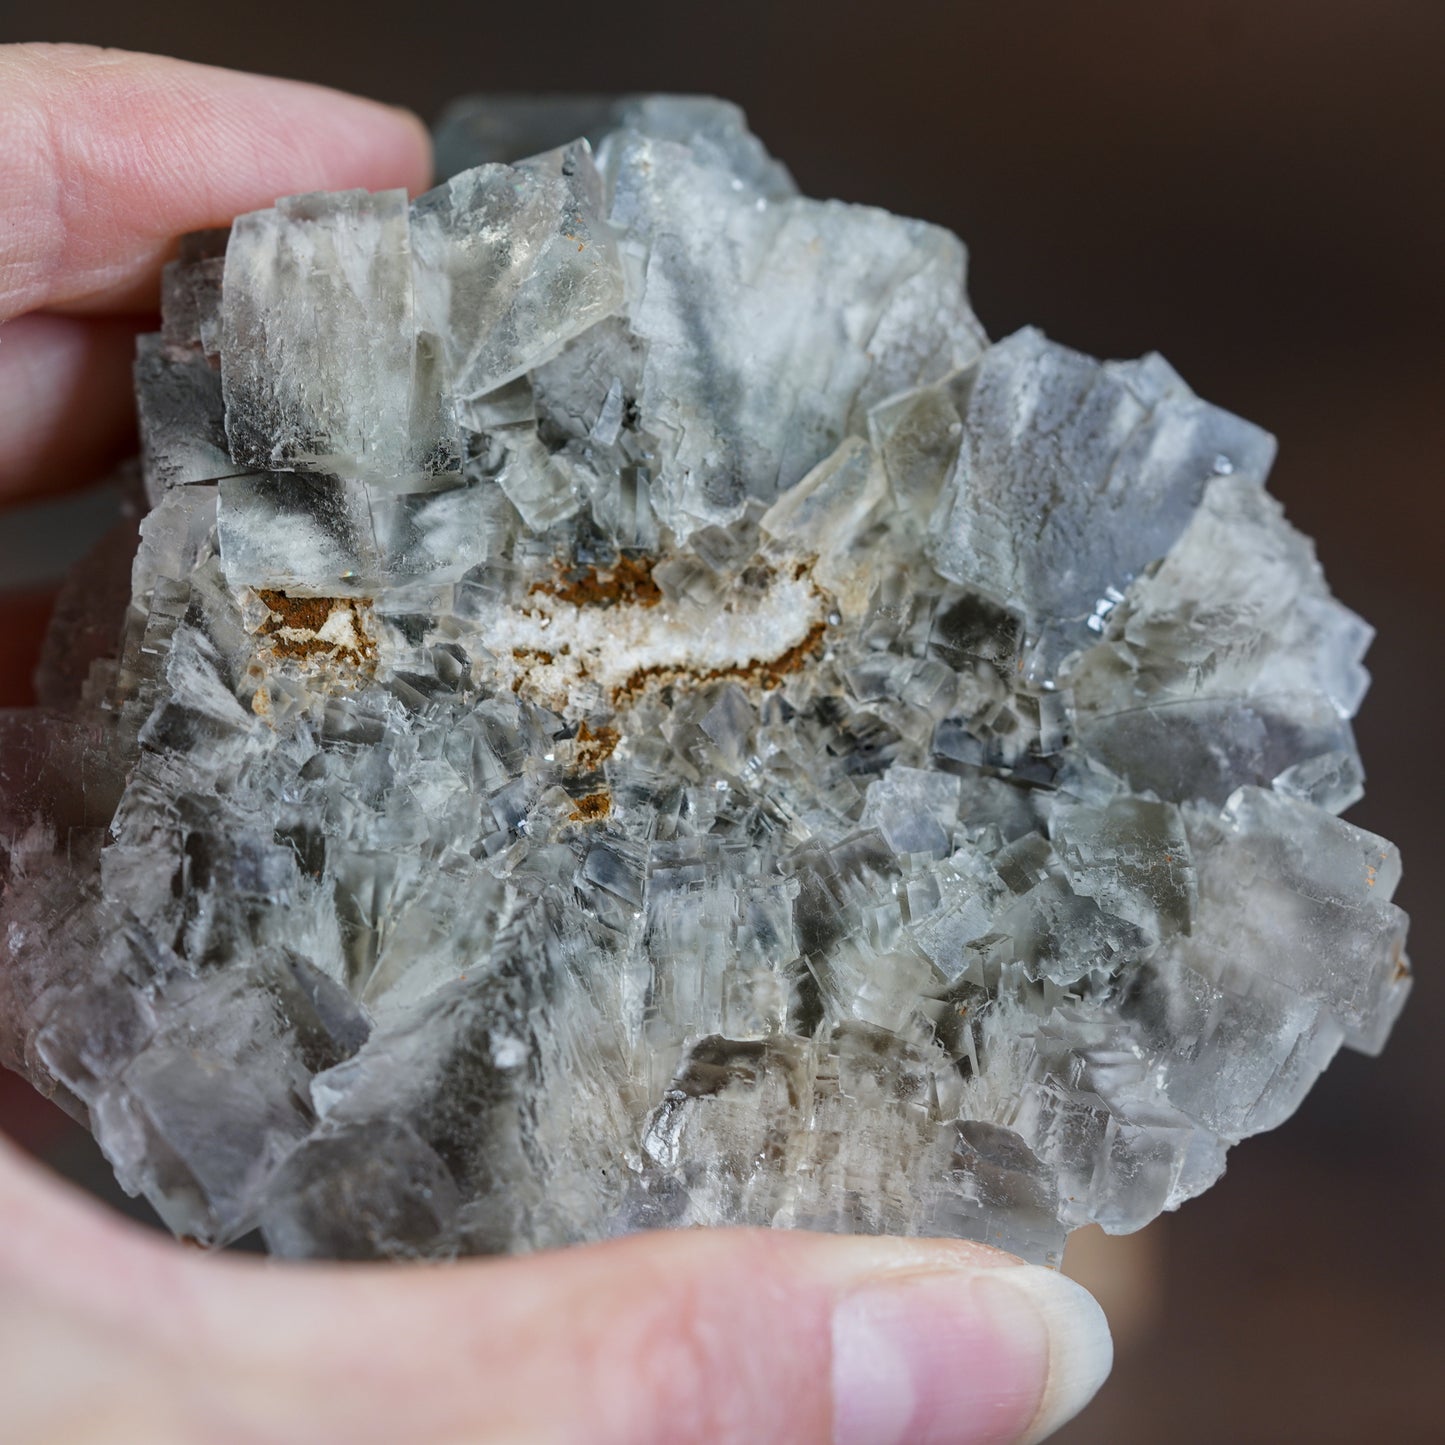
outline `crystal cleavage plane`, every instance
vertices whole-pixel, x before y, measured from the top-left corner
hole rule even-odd
[[[164,331],[140,340],[136,370],[144,453],[145,514],[75,575],[52,629],[38,709],[0,718],[0,1056],[88,1123],[127,1190],[144,1194],[176,1232],[217,1245],[258,1227],[274,1253],[351,1258],[528,1250],[653,1226],[731,1223],[967,1236],[1056,1264],[1066,1231],[1089,1221],[1127,1232],[1213,1183],[1233,1142],[1285,1120],[1340,1045],[1377,1052],[1409,990],[1395,848],[1336,816],[1362,793],[1350,719],[1365,693],[1369,627],[1330,596],[1312,551],[1264,489],[1273,438],[1197,398],[1161,357],[1101,364],[1027,329],[990,344],[968,306],[963,245],[938,226],[802,195],[729,104],[683,97],[458,104],[438,137],[446,182],[410,204],[403,192],[295,196],[187,242],[165,276]]]

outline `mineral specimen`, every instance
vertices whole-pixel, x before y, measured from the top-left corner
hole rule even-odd
[[[128,585],[123,535],[76,577],[52,635],[40,710],[0,722],[4,1058],[89,1123],[126,1188],[144,1193],[176,1231],[217,1244],[258,1226],[279,1254],[362,1257],[528,1249],[657,1225],[741,1223],[970,1236],[1052,1262],[1073,1225],[1132,1230],[1211,1184],[1231,1143],[1285,1119],[1340,1045],[1378,1050],[1408,990],[1394,847],[1336,817],[1362,790],[1349,721],[1365,690],[1366,625],[1330,597],[1311,549],[1263,489],[1273,439],[1196,397],[1161,357],[1100,364],[1028,329],[990,345],[965,300],[963,246],[935,225],[803,196],[724,103],[651,98],[460,106],[441,135],[452,178],[411,204],[401,192],[296,196],[187,243],[165,278],[165,331],[141,341],[137,365],[147,504]]]

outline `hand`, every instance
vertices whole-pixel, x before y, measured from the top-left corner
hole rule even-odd
[[[1040,1439],[1084,1405],[1107,1374],[1112,1348],[1099,1306],[1068,1280],[979,1245],[748,1231],[669,1232],[529,1258],[436,1265],[291,1265],[193,1253],[125,1222],[68,1189],[0,1140],[0,1418],[10,1445],[175,1445],[290,1442],[395,1445],[553,1445],[933,1445]],[[413,117],[330,91],[147,57],[75,47],[0,46],[0,502],[89,479],[131,443],[130,360],[134,333],[155,309],[159,270],[176,236],[310,188],[425,186],[430,165],[426,133]]]

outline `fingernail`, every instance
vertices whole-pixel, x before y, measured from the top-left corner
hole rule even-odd
[[[1082,1287],[1051,1270],[1033,1266],[1006,1266],[878,1278],[843,1297],[833,1315],[834,1445],[982,1445],[986,1442],[1039,1442],[1079,1412],[1100,1387],[1112,1364],[1112,1342],[1102,1309]]]

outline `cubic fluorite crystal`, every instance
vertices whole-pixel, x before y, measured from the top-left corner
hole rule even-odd
[[[1368,626],[1330,597],[1311,549],[1262,487],[1275,449],[1267,433],[1198,399],[1160,356],[1101,364],[1027,329],[990,345],[967,304],[961,242],[933,225],[802,195],[728,105],[693,98],[463,104],[440,138],[451,179],[410,205],[402,192],[296,196],[187,243],[165,278],[165,330],[141,341],[137,365],[147,504],[128,585],[124,536],[78,574],[54,628],[40,710],[3,719],[3,1057],[89,1122],[120,1178],[187,1236],[223,1243],[258,1225],[277,1253],[353,1257],[528,1249],[657,1225],[740,1223],[969,1236],[1052,1262],[1073,1225],[1131,1231],[1211,1184],[1231,1143],[1284,1120],[1340,1045],[1378,1050],[1408,990],[1394,847],[1336,817],[1362,790],[1349,720],[1365,692]]]

